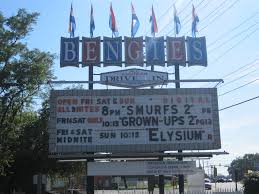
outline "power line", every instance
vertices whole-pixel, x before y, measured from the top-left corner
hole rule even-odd
[[[189,15],[188,13],[186,16],[183,20],[180,21],[184,24],[181,25],[182,27],[186,25],[191,19],[188,20],[188,21],[184,23],[182,22],[186,20],[184,19],[186,19],[190,16]],[[195,7],[197,8],[205,1],[203,0]],[[205,3],[205,6],[204,5],[201,9],[205,8],[206,6],[207,8],[207,6],[210,2],[209,0],[206,5]],[[168,34],[169,36],[173,31],[175,29],[173,29],[169,31]]]
[[[215,12],[218,13],[216,11],[222,7],[223,5],[224,7],[224,5],[227,1],[228,0],[224,0],[221,4],[212,11],[206,16],[203,18],[209,18],[209,16]],[[202,23],[204,23],[205,20],[202,20],[199,25]],[[184,34],[186,35],[189,31],[188,29]],[[191,19],[187,21],[188,23]],[[206,6],[208,5],[207,3]]]
[[[177,0],[163,13],[158,19],[158,22],[166,15],[173,6],[177,1]]]
[[[204,27],[199,30],[199,32],[200,32],[207,27],[212,23],[219,17],[226,13],[226,11],[227,11],[233,7],[238,1],[239,1],[241,0],[237,0],[226,9],[220,14],[218,15],[216,15],[218,10],[219,9],[224,6],[224,4],[228,1],[226,0],[224,1],[217,7],[211,12],[206,16],[205,17],[205,18],[209,18],[209,17],[212,13],[214,18],[212,19],[214,20],[212,20]],[[186,35],[189,31],[188,29],[188,31],[184,33]],[[204,20],[202,21],[200,22],[203,23],[204,23],[205,20]]]
[[[219,87],[219,88],[224,87],[227,85],[228,85],[236,81],[240,80],[240,79],[245,77],[257,71],[258,69],[257,67],[256,69],[250,72],[235,79],[224,84],[220,86]]]
[[[190,15],[191,14],[187,14],[182,20],[182,22],[186,20]],[[200,7],[199,6],[206,0],[202,0],[196,7],[196,9]],[[188,20],[188,21],[184,23],[183,26],[188,23],[189,20],[190,22],[191,19]],[[209,1],[208,2],[206,5],[208,5]],[[203,8],[204,8],[204,7],[203,6]]]
[[[213,64],[218,61],[229,52],[237,46],[243,41],[250,37],[252,35],[257,31],[259,30],[259,28],[256,28],[256,29],[243,38],[231,47],[228,49],[214,60],[212,63]],[[206,69],[205,67],[191,77],[192,78],[196,77],[198,75]]]
[[[159,23],[159,22],[170,10],[173,6],[178,0],[175,0],[175,2],[171,4],[169,8],[158,18],[157,22]],[[148,30],[146,30],[145,35],[149,34],[148,33]],[[163,29],[159,32],[160,34],[163,30]],[[170,22],[167,24],[168,25]]]
[[[163,32],[170,24],[171,22],[170,20],[162,29],[159,33]],[[180,11],[179,11],[178,15],[179,15],[188,7],[190,2],[192,1],[190,0],[186,6]],[[172,4],[169,9],[164,13],[166,13],[172,8],[173,4]],[[170,32],[174,30],[173,28]]]
[[[227,50],[221,55],[214,60],[213,63],[217,62],[218,60],[219,62],[219,58],[220,59],[233,49],[240,44],[240,43],[248,38],[259,30],[259,28],[256,28],[256,29],[243,38]]]
[[[243,66],[242,66],[239,68],[229,73],[222,77],[222,79],[224,79],[237,72],[245,67],[248,67],[256,64],[258,63],[253,63],[259,59],[257,57],[256,59],[251,62],[250,62],[247,64]]]
[[[253,63],[255,62],[259,59],[257,57],[256,59],[250,62],[245,65],[244,65],[233,71],[227,74],[221,78],[222,80],[227,78],[239,71],[244,68],[246,68],[242,71],[240,72],[243,72],[255,65],[258,65],[258,63]],[[204,87],[207,86],[206,84]]]
[[[184,10],[186,10],[189,5],[192,1],[193,0],[190,0],[186,5],[180,12],[179,10],[179,14],[182,14],[180,13],[184,12]]]
[[[256,99],[259,98],[259,96],[257,96],[255,97],[244,101],[228,106],[221,109],[218,110],[220,111],[225,110],[231,108],[242,104]]]
[[[208,47],[209,47],[215,44],[216,43],[228,34],[229,34],[233,31],[237,29],[241,26],[246,23],[257,15],[259,12],[255,12],[257,13],[251,14],[253,15],[249,17],[242,21],[240,24],[233,28],[229,31],[228,31],[220,36],[215,40],[209,44],[208,43]]]
[[[239,1],[241,0],[236,0],[236,2],[235,0],[233,4],[232,4],[224,11],[219,15],[214,18],[209,24],[200,30],[200,31],[204,29],[213,22],[215,21],[215,19],[221,16],[228,10],[234,6],[238,1]],[[207,68],[204,68],[202,69],[191,77],[192,78],[196,77],[198,75],[206,69]],[[220,58],[224,56],[226,54],[222,54],[224,55],[218,57],[214,62],[217,62],[219,59]],[[234,48],[234,47],[238,45],[238,44],[234,46],[228,50],[226,51],[228,52]],[[242,38],[242,40],[237,43],[239,43],[243,40]],[[243,38],[245,39],[248,37]]]
[[[219,95],[220,96],[218,97],[223,96],[237,90],[251,84],[259,80],[259,79],[256,79],[252,81],[238,87],[228,91],[224,93]]]
[[[226,41],[219,45],[213,48],[208,50],[208,52],[211,52],[225,45],[229,42],[236,38],[237,37],[244,34],[244,32],[246,32],[250,29],[259,24],[257,23],[254,24],[250,26],[244,30],[240,32],[237,34],[236,34]]]
[[[179,15],[185,10],[186,10],[192,0],[190,0],[187,4],[178,14]],[[165,25],[163,29],[162,29],[160,33],[166,29],[170,24],[170,22],[168,22],[167,25]],[[188,13],[184,18],[184,19],[181,20],[181,23],[190,16],[189,15]],[[196,7],[197,8],[206,0],[202,0]],[[170,30],[167,34],[168,35],[170,35],[174,30],[174,28]],[[187,22],[183,24],[180,26],[183,27]],[[203,8],[207,5],[208,5],[209,1],[208,2]]]
[[[228,7],[220,14],[217,16],[212,20],[204,27],[199,30],[200,31],[204,30],[206,28],[212,23],[219,17],[220,17],[228,11],[230,10],[228,9],[230,9],[239,1],[241,0],[237,0]]]

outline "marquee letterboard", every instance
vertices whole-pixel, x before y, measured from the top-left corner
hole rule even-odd
[[[50,144],[49,148],[51,153],[64,153],[68,152],[72,153],[89,152],[149,152],[171,150],[196,150],[217,149],[221,148],[220,137],[217,94],[217,88],[180,88],[178,89],[143,89],[135,90],[131,89],[109,90],[53,90],[50,97],[51,115],[49,126],[50,140]]]

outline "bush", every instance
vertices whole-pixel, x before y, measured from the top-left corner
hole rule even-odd
[[[259,174],[258,172],[254,172],[249,174],[245,177],[244,184],[244,193],[247,194],[259,194]]]

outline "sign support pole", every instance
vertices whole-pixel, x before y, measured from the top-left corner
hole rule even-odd
[[[86,194],[93,194],[94,192],[94,176],[88,176],[87,169],[87,163],[89,162],[93,162],[94,160],[94,158],[86,158],[85,168],[86,172]],[[93,90],[93,65],[89,65],[89,74],[88,72],[89,79],[89,83],[88,88],[89,90]],[[92,154],[94,153],[88,152],[88,154]]]
[[[42,175],[40,172],[37,176],[37,194],[42,194]]]
[[[164,194],[164,175],[159,175],[159,194]],[[159,161],[163,161],[163,157],[161,157],[163,156],[159,157]]]
[[[159,194],[164,194],[164,176],[163,175],[159,175]],[[154,71],[154,66],[152,63],[151,67],[151,71]],[[159,157],[159,160],[162,161],[163,161],[163,157]],[[151,86],[152,89],[155,87]]]
[[[163,175],[159,175],[159,194],[164,194],[164,176]],[[152,63],[151,67],[151,71],[154,71],[154,66]],[[159,157],[159,160],[163,161],[163,157]],[[151,90],[152,89],[155,87],[151,86]],[[152,36],[155,37],[155,34]]]
[[[180,194],[184,193],[184,175],[179,175],[178,181],[179,185],[179,192]],[[180,79],[179,65],[175,65],[175,80],[179,81]],[[175,82],[175,88],[180,88],[180,82]],[[183,157],[181,156],[179,156],[178,159],[179,161],[183,161]],[[182,153],[182,150],[178,150],[178,153]]]

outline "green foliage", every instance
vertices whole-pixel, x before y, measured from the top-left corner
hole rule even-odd
[[[229,174],[232,175],[233,180],[235,180],[235,171],[237,175],[237,180],[239,181],[244,179],[245,178],[245,174],[247,174],[249,170],[253,170],[252,171],[256,170],[255,167],[255,163],[258,162],[259,162],[259,154],[258,153],[254,154],[246,154],[242,157],[236,159],[232,161],[229,168],[228,169]]]
[[[54,62],[55,56],[47,52],[43,52],[38,49],[33,49],[31,50],[27,47],[25,39],[33,29],[39,15],[38,13],[28,13],[25,9],[20,9],[16,15],[6,18],[0,12],[0,175],[4,175],[10,173],[9,168],[13,161],[14,163],[14,158],[17,153],[17,149],[24,131],[24,125],[28,125],[27,120],[29,115],[24,116],[23,112],[33,105],[33,99],[45,91],[47,81],[53,78],[51,67]],[[33,118],[29,118],[28,121],[33,122]]]
[[[254,172],[249,174],[245,177],[244,184],[244,189],[245,187],[244,192],[246,194],[259,194],[259,172]]]
[[[52,159],[48,158],[48,133],[47,126],[49,118],[49,112],[48,101],[45,100],[40,111],[36,112],[31,110],[35,97],[48,97],[48,93],[49,89],[46,83],[50,80],[54,78],[52,72],[51,68],[54,62],[55,55],[35,49],[29,49],[26,44],[27,37],[33,29],[39,15],[38,13],[28,13],[25,9],[20,9],[16,15],[6,18],[0,13],[0,184],[0,192],[9,193],[11,188],[20,188],[27,193],[33,193],[32,188],[32,176],[39,173],[46,174],[54,174],[58,176],[66,177],[77,174],[84,173],[84,163],[58,163],[56,159]]]
[[[69,180],[73,177],[81,176],[85,173],[84,166],[84,162],[75,162],[65,163],[59,162],[55,159],[48,158],[48,131],[47,126],[49,118],[49,105],[47,100],[42,104],[42,109],[38,112],[24,112],[20,113],[15,122],[21,123],[19,133],[20,133],[16,141],[16,145],[15,153],[13,156],[13,161],[7,170],[12,173],[10,173],[5,177],[0,178],[0,182],[3,182],[3,180],[7,180],[11,183],[5,187],[10,188],[20,188],[27,193],[32,193],[32,183],[31,185],[32,176],[39,173],[44,174],[49,174],[52,178],[59,177],[65,178]],[[1,184],[0,186],[0,192],[1,190]]]

